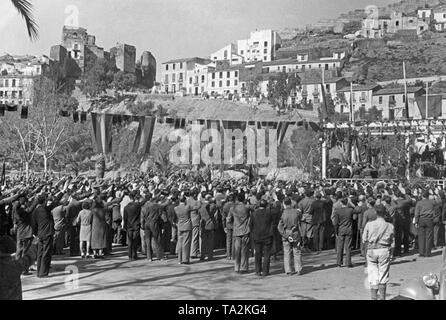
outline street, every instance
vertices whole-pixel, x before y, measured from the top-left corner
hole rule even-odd
[[[354,268],[337,268],[336,263],[336,255],[333,250],[325,251],[319,255],[311,254],[303,254],[304,267],[302,276],[286,276],[283,271],[282,257],[271,263],[271,275],[265,278],[257,277],[254,272],[254,259],[250,258],[250,274],[242,275],[234,273],[233,262],[226,260],[223,251],[217,251],[216,259],[212,262],[193,260],[191,265],[179,265],[176,258],[170,258],[166,261],[148,262],[143,256],[137,261],[128,262],[126,247],[114,247],[112,255],[102,260],[82,260],[78,257],[60,256],[54,258],[49,278],[36,278],[35,271],[31,276],[22,276],[23,294],[24,300],[45,299],[69,299],[76,300],[99,299],[125,300],[158,299],[174,300],[198,299],[247,299],[338,300],[370,300],[370,292],[367,286],[367,276],[364,271],[363,258],[357,253],[353,255]],[[441,268],[441,250],[435,250],[431,258],[419,258],[417,253],[398,258],[392,263],[387,294],[387,300],[397,295],[399,287],[404,280],[419,277],[432,272],[438,275]]]

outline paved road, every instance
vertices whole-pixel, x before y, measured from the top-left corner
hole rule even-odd
[[[197,262],[187,266],[178,264],[175,258],[160,262],[149,262],[144,259],[128,262],[126,255],[126,248],[115,247],[113,255],[103,260],[86,260],[65,256],[56,257],[52,264],[53,270],[48,278],[40,279],[33,275],[22,277],[23,299],[70,299],[74,300],[93,299],[110,299],[115,300],[136,299],[306,299],[365,300],[370,297],[363,265],[363,258],[356,254],[353,258],[354,268],[337,268],[335,261],[335,252],[327,251],[319,255],[309,254],[304,255],[304,274],[300,276],[288,276],[283,273],[282,261],[272,262],[271,276],[264,278],[257,277],[253,272],[246,275],[240,275],[233,272],[233,263],[225,259],[221,253],[216,260],[209,262]],[[388,299],[398,294],[398,288],[405,279],[414,278],[432,272],[439,274],[441,266],[441,250],[437,250],[432,258],[420,258],[416,255],[409,255],[395,260],[391,266],[390,281],[388,292]],[[78,270],[78,281],[77,286],[70,281],[69,270]],[[254,267],[253,259],[250,259],[250,270]]]

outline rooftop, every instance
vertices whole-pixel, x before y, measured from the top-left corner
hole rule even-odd
[[[380,95],[399,94],[404,94],[405,90],[404,91],[404,87],[396,87],[394,88],[387,88],[381,89],[375,92],[374,95]],[[423,90],[423,88],[421,87],[407,87],[407,93],[415,93]]]
[[[364,85],[353,85],[353,91],[363,91],[378,90],[382,87],[381,86],[377,84],[368,84]],[[341,92],[350,92],[351,88],[350,89],[350,85],[339,90]]]
[[[175,63],[184,62],[201,61],[206,61],[209,59],[197,57],[193,57],[191,58],[183,58],[170,60],[162,63],[162,64]]]

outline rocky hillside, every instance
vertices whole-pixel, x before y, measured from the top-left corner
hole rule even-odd
[[[406,61],[406,72],[408,78],[425,76],[442,75],[446,75],[446,39],[445,35],[439,34],[431,34],[420,40],[404,42],[394,42],[390,41],[374,48],[366,47],[359,47],[355,49],[349,61],[347,62],[343,71],[344,73],[351,72],[355,73],[354,80],[362,82],[391,80],[399,78],[403,78],[402,61]],[[429,39],[430,35],[434,38]]]

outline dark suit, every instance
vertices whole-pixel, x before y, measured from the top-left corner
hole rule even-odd
[[[46,207],[43,205],[38,205],[33,212],[32,217],[33,233],[38,237],[37,256],[37,277],[47,276],[49,274],[51,262],[53,247],[54,224],[53,217],[48,207]]]
[[[78,215],[82,208],[82,202],[81,202],[73,198],[66,208],[66,213],[68,228],[69,242],[70,252],[70,256],[76,256],[80,255],[79,238],[79,226],[77,226],[75,222],[78,216]]]
[[[32,219],[32,211],[34,210],[34,206],[29,207],[31,208],[26,208],[24,204],[22,207],[19,202],[14,203],[13,211],[14,219],[13,217],[14,224],[16,227],[16,238],[17,242],[16,259],[24,258],[31,246],[33,240]],[[28,268],[23,271],[28,273]]]
[[[141,223],[140,219],[141,213],[141,205],[138,203],[133,201],[128,204],[124,209],[124,218],[123,216],[124,224],[124,228],[127,232],[128,252],[128,256],[130,260],[137,260],[137,254],[138,238],[140,235],[140,231]]]
[[[270,209],[263,208],[259,208],[254,211],[251,216],[252,228],[252,237],[254,241],[255,247],[255,270],[257,274],[263,272],[264,276],[265,275],[269,274],[270,264],[270,258],[273,241],[273,228],[275,227],[273,223],[274,221],[273,215]],[[263,259],[263,265],[262,262],[262,257]]]
[[[228,202],[224,204],[222,211],[222,220],[223,226],[226,230],[226,255],[227,259],[233,259],[234,257],[234,249],[233,228],[233,224],[232,222],[228,222],[227,219],[229,215],[229,210],[234,206],[234,202]]]
[[[351,265],[351,248],[353,231],[352,227],[353,219],[354,209],[347,207],[342,206],[335,209],[334,214],[334,226],[337,237],[337,263],[339,266],[343,264],[343,255],[345,250],[346,258],[346,264],[347,266]]]
[[[393,218],[395,237],[395,246],[394,255],[401,255],[401,243],[404,247],[404,254],[409,252],[410,235],[410,231],[411,219],[410,210],[413,205],[412,200],[408,199],[400,199],[396,201],[396,209],[395,214]]]
[[[162,228],[161,213],[161,206],[153,202],[149,201],[142,207],[141,212],[143,223],[144,233],[146,245],[146,252],[148,260],[152,260],[152,242],[156,256],[160,261],[163,257],[163,252],[161,244]]]
[[[201,253],[200,251],[202,261],[207,255],[209,260],[213,260],[214,241],[216,225],[217,223],[215,218],[215,214],[216,208],[215,204],[203,203],[200,208],[199,212],[201,219],[200,227],[201,247]]]
[[[320,252],[323,248],[324,240],[325,226],[327,217],[326,210],[326,201],[321,199],[317,199],[312,203],[313,209],[313,216],[312,220],[313,228],[313,249]]]

